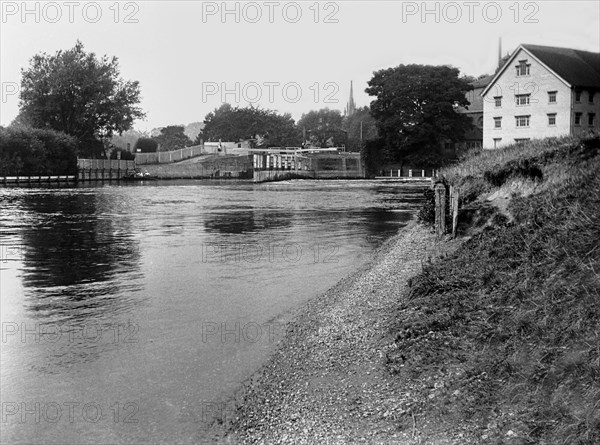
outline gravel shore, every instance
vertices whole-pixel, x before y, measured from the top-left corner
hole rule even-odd
[[[214,425],[214,437],[217,443],[291,443],[295,444],[398,443],[453,443],[437,425],[422,424],[405,408],[410,395],[410,388],[402,387],[396,377],[392,376],[385,367],[386,350],[394,345],[392,339],[386,337],[398,301],[404,297],[410,285],[410,279],[420,271],[424,262],[452,248],[454,243],[436,243],[434,234],[413,221],[377,251],[370,263],[300,309],[294,321],[290,322],[285,336],[268,362],[244,386],[230,403],[229,414],[222,425]]]

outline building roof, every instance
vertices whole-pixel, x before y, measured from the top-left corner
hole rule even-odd
[[[507,67],[511,65],[511,61],[515,58],[520,49],[522,49],[543,64],[564,82],[572,87],[593,88],[600,88],[600,53],[596,53],[574,49],[536,45],[522,44],[513,53],[510,58],[501,69],[497,71],[493,78],[482,93],[483,96],[490,88]]]
[[[591,87],[600,88],[600,53],[596,53],[574,49],[553,47],[525,44],[527,45],[521,45],[572,86],[581,87]]]

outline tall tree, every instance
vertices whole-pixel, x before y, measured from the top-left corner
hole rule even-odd
[[[152,138],[159,144],[159,151],[169,151],[181,149],[193,145],[192,141],[185,133],[185,127],[173,125],[174,126],[168,126],[161,129],[161,134]]]
[[[30,60],[30,66],[22,71],[20,99],[20,116],[18,120],[37,128],[49,128],[63,132],[76,138],[82,147],[93,142],[106,141],[115,133],[119,134],[131,127],[135,119],[143,118],[144,114],[140,108],[136,106],[140,101],[140,90],[138,81],[126,81],[121,78],[117,58],[104,55],[98,59],[95,54],[85,52],[83,44],[78,40],[73,48],[65,51],[59,51],[53,56],[44,53],[36,55]]]
[[[328,147],[341,146],[347,142],[347,136],[343,126],[343,118],[339,110],[333,110],[328,108],[324,108],[319,110],[314,110],[302,115],[297,125],[300,131],[307,136],[305,137],[311,145],[319,147]]]
[[[382,147],[385,152],[383,157],[389,160],[409,160],[416,164],[438,164],[443,162],[440,150],[445,143],[459,142],[472,124],[466,115],[455,112],[458,106],[468,107],[469,103],[465,94],[472,88],[467,79],[459,78],[459,69],[447,66],[401,65],[375,72],[365,91],[376,98],[371,104],[371,113],[376,120],[379,133],[383,140]]]

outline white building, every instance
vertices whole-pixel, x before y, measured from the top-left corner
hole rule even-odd
[[[572,49],[523,44],[519,46],[482,92],[484,116],[483,135],[483,147],[489,149],[498,148],[526,140],[551,136],[574,135],[591,131],[600,131],[600,54]]]

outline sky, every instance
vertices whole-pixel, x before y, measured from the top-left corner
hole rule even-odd
[[[375,71],[405,64],[453,65],[464,74],[475,76],[492,73],[497,65],[500,37],[503,54],[511,52],[521,43],[567,47],[600,53],[600,1],[458,1],[454,2],[368,1],[258,1],[254,2],[138,1],[68,1],[40,2],[1,1],[0,40],[0,81],[2,89],[0,124],[6,127],[18,114],[21,70],[28,67],[32,55],[72,48],[79,38],[88,52],[118,57],[122,79],[140,81],[142,100],[140,105],[147,115],[145,119],[135,122],[134,128],[143,132],[159,127],[202,121],[207,114],[225,102],[242,107],[250,105],[292,114],[296,121],[306,112],[326,107],[343,111],[348,100],[351,80],[357,106],[367,106],[373,98],[363,92]]]

